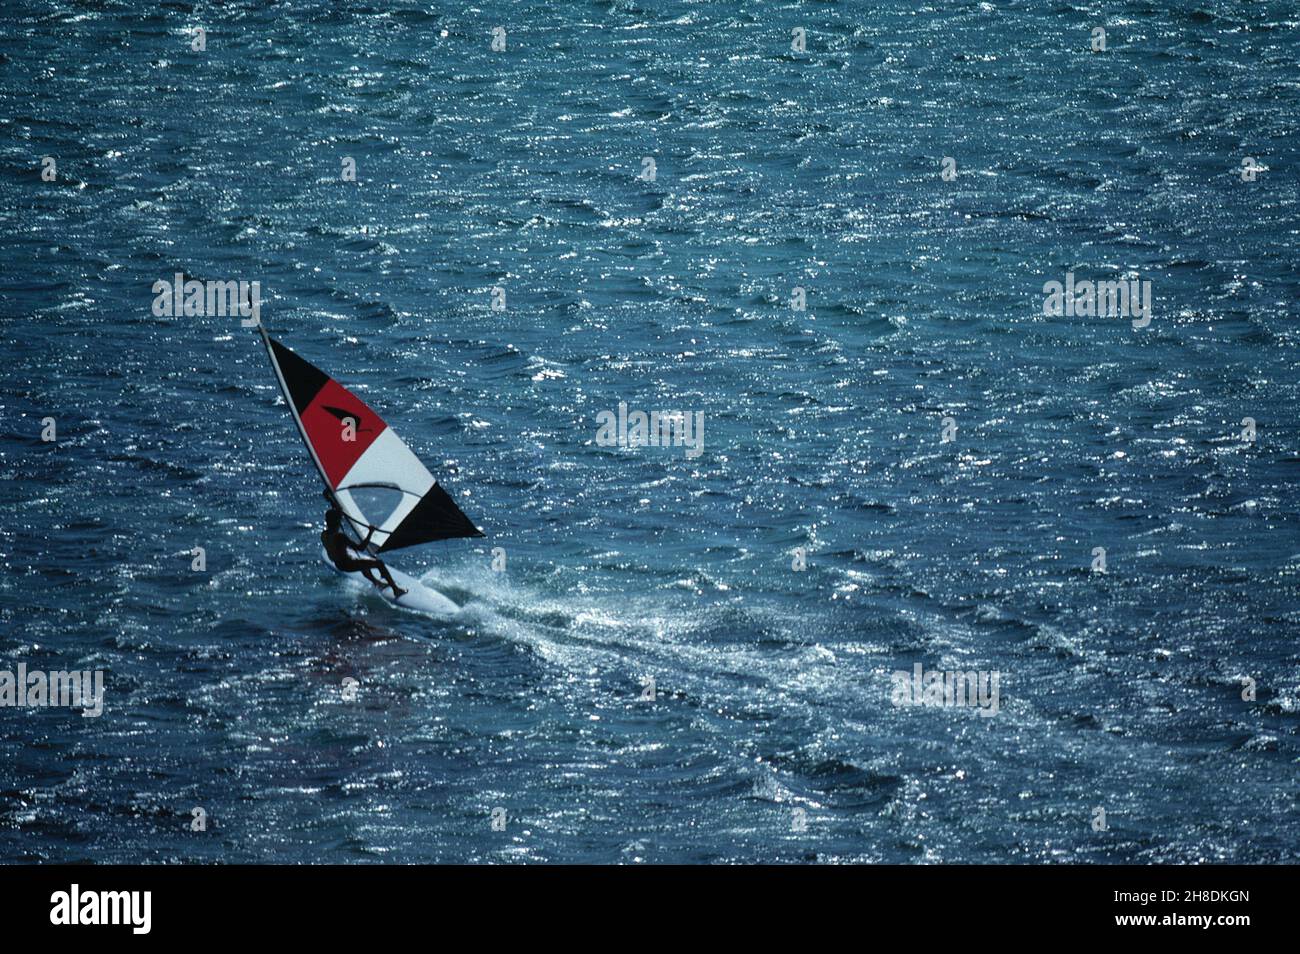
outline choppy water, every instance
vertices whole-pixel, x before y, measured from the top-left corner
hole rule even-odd
[[[1291,4],[870,3],[579,3],[319,5],[8,3],[0,17],[0,336],[0,667],[106,669],[106,713],[0,710],[0,859],[131,861],[1297,861],[1300,557],[1297,286],[1297,17]],[[462,620],[443,623],[402,613],[341,583],[319,560],[320,493],[254,335],[229,318],[154,318],[149,286],[179,270],[202,279],[259,279],[272,332],[361,392],[420,451],[489,535],[396,558],[467,604]],[[1154,284],[1153,322],[1042,315],[1043,284],[1066,274],[1105,279],[1131,273]],[[889,675],[915,665],[1000,672],[999,713],[892,707]],[[705,453],[596,446],[596,414],[619,404],[705,413]],[[1251,183],[1238,174],[1245,156],[1268,168]],[[190,832],[191,807],[207,810],[209,831]],[[190,572],[192,547],[207,548],[207,573]],[[1106,52],[1088,51],[1096,25],[1108,29]],[[1106,548],[1108,574],[1090,572],[1095,547]],[[506,549],[507,572],[489,569],[492,546]],[[57,419],[57,443],[39,440],[44,417]],[[190,50],[194,26],[207,28],[207,52]],[[807,29],[807,52],[790,50],[792,28]]]

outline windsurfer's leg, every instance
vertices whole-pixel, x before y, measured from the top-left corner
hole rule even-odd
[[[366,579],[379,589],[392,588],[395,599],[405,594],[407,590],[399,588],[385,564],[377,560],[367,560],[365,561],[355,561],[353,567],[364,575]],[[382,580],[375,575],[376,571],[383,576]]]
[[[405,594],[407,590],[400,588],[395,581],[387,567],[381,562],[379,562],[380,571],[387,582],[388,586],[392,588],[395,599]]]

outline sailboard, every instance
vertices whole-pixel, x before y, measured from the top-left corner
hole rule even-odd
[[[484,536],[412,451],[374,410],[340,383],[269,335],[263,324],[258,327],[290,414],[331,499],[335,502],[355,540],[354,548],[360,555],[376,558],[391,551],[439,540]],[[380,591],[390,602],[429,612],[455,611],[455,603],[404,574],[398,584],[411,592],[395,599],[388,590]]]

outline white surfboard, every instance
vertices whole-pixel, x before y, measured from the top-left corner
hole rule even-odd
[[[418,580],[390,565],[389,571],[399,587],[407,591],[400,597],[394,597],[391,589],[386,587],[382,590],[375,586],[360,572],[342,572],[325,556],[326,563],[339,574],[357,582],[367,590],[395,606],[413,611],[440,616],[450,616],[459,612],[460,607],[445,595],[423,584]]]

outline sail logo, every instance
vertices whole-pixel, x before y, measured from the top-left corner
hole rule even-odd
[[[361,426],[362,415],[329,405],[322,405],[322,409],[338,419],[345,427],[350,425],[354,432],[372,432],[373,428]]]
[[[916,663],[911,673],[902,670],[892,673],[891,703],[896,707],[918,706],[942,708],[976,707],[983,718],[996,715],[999,710],[999,693],[1000,671],[970,671],[924,670],[922,664]]]
[[[704,413],[700,411],[693,412],[671,411],[629,411],[627,402],[620,402],[617,411],[605,410],[598,413],[596,419],[598,428],[595,440],[598,446],[631,448],[648,446],[657,447],[681,446],[686,448],[687,459],[696,459],[703,451],[704,429]]]
[[[129,925],[135,935],[149,934],[151,930],[151,891],[82,891],[77,883],[73,883],[68,891],[54,892],[50,898],[51,904],[50,923],[57,926],[100,925]]]
[[[1073,271],[1067,273],[1065,283],[1053,280],[1043,285],[1044,302],[1041,311],[1044,316],[1129,317],[1135,329],[1148,327],[1152,317],[1152,281],[1081,281],[1076,283]]]
[[[56,671],[28,670],[26,664],[19,663],[16,671],[0,670],[0,707],[52,707],[83,708],[83,718],[98,718],[103,712],[104,676],[103,670],[85,671]]]
[[[212,317],[241,316],[241,326],[247,328],[256,327],[260,322],[260,310],[261,298],[260,281],[223,281],[191,279],[187,281],[182,273],[176,273],[172,282],[161,278],[150,287],[155,296],[152,307],[154,317]]]

